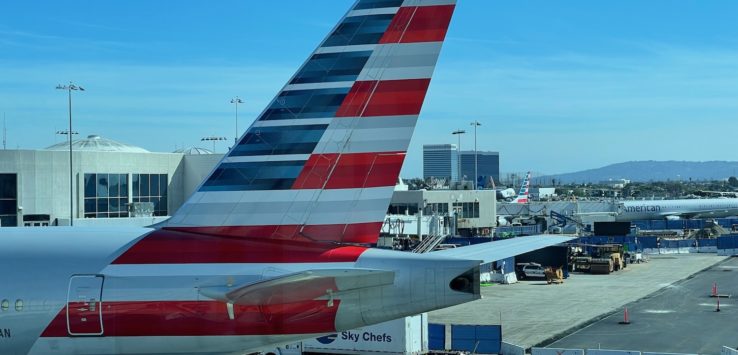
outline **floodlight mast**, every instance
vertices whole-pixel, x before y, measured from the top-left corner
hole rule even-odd
[[[244,103],[244,101],[237,96],[234,98],[229,102],[235,105],[235,125],[236,131],[235,129],[234,148],[236,144],[237,146],[239,134],[238,125],[238,105],[242,103]]]
[[[201,138],[201,141],[212,141],[213,147],[213,153],[215,153],[215,145],[217,141],[226,141],[227,139],[226,137],[216,136],[207,136],[209,137],[205,137]]]
[[[463,181],[462,171],[461,152],[461,135],[466,133],[466,130],[462,130],[457,130],[452,132],[453,135],[457,135],[458,139],[457,154],[458,176],[458,181],[461,182]]]
[[[68,105],[69,127],[67,132],[69,147],[69,173],[70,195],[70,226],[73,226],[74,214],[73,173],[73,158],[72,135],[75,133],[72,129],[72,91],[86,91],[83,87],[74,84],[70,81],[68,85],[57,85],[56,89],[68,91]]]
[[[476,121],[474,121],[470,123],[474,128],[474,169],[475,173],[474,182],[474,190],[477,190],[478,178],[479,178],[478,173],[477,147],[477,127],[482,125],[481,124],[481,123],[475,120]]]

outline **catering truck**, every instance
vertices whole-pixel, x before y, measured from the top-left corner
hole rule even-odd
[[[300,343],[286,345],[270,351],[262,352],[266,355],[299,355],[322,354],[339,354],[354,355],[377,354],[402,355],[416,355],[428,353],[428,330],[427,313],[403,318],[357,329],[339,332],[321,337],[304,340]]]

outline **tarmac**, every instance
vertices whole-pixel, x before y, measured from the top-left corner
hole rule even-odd
[[[649,296],[627,305],[630,325],[619,325],[618,321],[623,321],[623,314],[618,312],[551,344],[550,347],[583,349],[592,348],[636,350],[640,351],[703,354],[719,354],[723,346],[738,347],[738,276],[738,258],[731,258],[680,282],[676,283]],[[717,291],[720,296],[720,312],[716,312],[717,308],[717,298],[711,296],[713,283],[717,283]]]
[[[673,284],[726,259],[715,254],[674,254],[670,255],[651,255],[649,263],[629,264],[625,269],[609,275],[597,275],[574,273],[562,284],[548,284],[544,281],[524,281],[508,285],[495,285],[482,288],[483,299],[429,313],[429,323],[457,324],[502,325],[503,341],[527,348],[547,344],[616,312],[622,311],[623,306],[659,291],[667,289]]]

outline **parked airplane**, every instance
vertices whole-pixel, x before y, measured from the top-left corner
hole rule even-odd
[[[0,242],[0,354],[226,354],[243,353],[480,299],[479,263],[491,262],[570,239],[557,237],[528,237],[425,254],[406,253],[367,248],[376,241],[454,9],[454,0],[358,0],[348,12],[188,200],[167,222],[148,228],[1,228]]]
[[[680,199],[676,200],[655,200],[633,201],[625,201],[618,204],[618,209],[616,217],[616,221],[627,221],[660,219],[675,220],[683,218],[718,218],[734,216],[738,216],[738,199]]]
[[[517,197],[512,201],[510,202],[513,203],[524,204],[529,202],[529,189],[530,187],[531,171],[527,172],[526,176],[522,184]]]

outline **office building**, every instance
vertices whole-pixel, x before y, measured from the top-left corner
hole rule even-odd
[[[485,182],[491,177],[499,184],[499,165],[500,167],[499,153],[490,151],[477,151],[477,166],[478,176],[485,177]],[[474,180],[473,178],[475,174],[475,152],[473,151],[461,151],[461,175],[466,180]]]
[[[423,175],[424,179],[432,178],[441,178],[446,179],[449,181],[454,181],[458,180],[458,167],[457,146],[454,144],[432,144],[432,145],[423,145]]]

